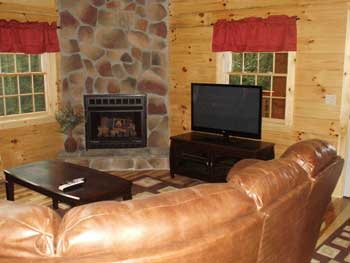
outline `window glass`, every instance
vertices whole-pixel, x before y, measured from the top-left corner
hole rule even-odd
[[[243,53],[232,53],[232,71],[235,72],[242,72],[242,67]]]
[[[0,116],[4,116],[17,114],[21,114],[46,111],[46,103],[45,84],[44,77],[47,72],[42,72],[42,64],[41,55],[16,54],[8,53],[0,53],[0,70],[1,74],[0,81]]]
[[[242,85],[257,85],[262,86],[263,90],[262,109],[263,117],[268,118],[281,119],[285,119],[286,110],[287,92],[286,93],[287,85],[288,61],[288,53],[284,52],[280,53],[268,52],[243,52],[241,53],[234,52],[230,53],[231,63],[231,72],[225,72],[225,74],[229,74],[228,78],[229,84]],[[225,61],[229,61],[226,58]]]
[[[21,100],[21,107],[22,113],[28,113],[33,112],[33,96],[31,95],[27,95],[25,96],[20,96]]]
[[[0,96],[3,95],[3,86],[2,79],[0,76]]]
[[[288,65],[288,53],[276,53],[275,56],[276,56],[275,61],[275,73],[287,73]]]
[[[272,110],[271,117],[273,118],[280,119],[284,119],[285,117],[285,99],[272,98]]]
[[[40,72],[41,70],[41,59],[39,55],[30,55],[31,67],[31,72]]]
[[[4,83],[5,91],[5,95],[10,95],[17,94],[18,91],[17,86],[17,77],[15,76],[4,76]]]
[[[260,53],[259,56],[259,72],[263,73],[272,72],[273,72],[273,53]]]
[[[35,111],[37,112],[44,111],[45,109],[45,99],[44,95],[38,94],[40,95],[35,95]]]
[[[273,96],[280,97],[285,97],[286,95],[286,89],[287,77],[281,76],[274,76],[273,81]]]
[[[238,85],[241,84],[241,76],[234,75],[230,75],[229,80],[229,84],[234,84]]]
[[[0,57],[1,72],[4,73],[14,73],[15,71],[14,55],[10,54],[1,54]]]
[[[267,90],[270,91],[271,89],[271,76],[258,76],[257,79],[257,85],[262,86],[263,90]]]
[[[39,92],[44,92],[44,76],[42,75],[35,75],[33,76],[34,82],[34,92],[38,93]]]
[[[255,85],[255,76],[247,75],[242,75],[242,84],[245,85]]]
[[[3,116],[4,114],[4,106],[3,99],[4,98],[0,97],[0,116]]]
[[[32,93],[32,85],[31,76],[19,76],[19,82],[20,92],[21,94]]]
[[[13,97],[7,97],[5,98],[6,106],[6,111],[7,115],[11,115],[20,113],[19,112],[19,108],[18,99],[17,95],[16,97],[12,96]]]
[[[257,53],[244,53],[244,71],[247,72],[257,72]]]
[[[269,98],[267,98],[263,97],[262,102],[262,116],[265,117],[269,117],[270,115],[270,102]]]
[[[29,56],[24,54],[17,54],[16,56],[16,60],[17,72],[29,72]]]

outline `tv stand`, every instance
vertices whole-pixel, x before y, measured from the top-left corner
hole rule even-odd
[[[274,144],[272,143],[255,140],[236,138],[224,137],[220,135],[209,134],[196,132],[187,133],[171,137],[170,154],[170,172],[172,177],[177,174],[195,178],[210,182],[225,182],[228,171],[236,162],[242,159],[252,158],[265,160],[274,159]]]
[[[223,133],[222,136],[223,141],[226,142],[230,143],[231,141],[230,142],[230,137],[227,133]]]

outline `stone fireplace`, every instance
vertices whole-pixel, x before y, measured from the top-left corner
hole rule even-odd
[[[144,95],[85,95],[84,99],[85,117],[85,133],[86,149],[107,148],[129,148],[146,147],[147,141],[147,135],[146,122],[147,110],[146,103],[148,98]]]
[[[76,128],[73,132],[73,136],[78,142],[80,151],[76,154],[80,158],[66,155],[61,158],[73,162],[87,162],[90,167],[107,170],[122,166],[127,169],[164,167],[164,160],[169,147],[168,109],[168,1],[138,0],[58,0],[60,23],[59,35],[60,45],[60,78],[62,82],[62,106],[69,104],[77,111],[85,113],[84,104],[84,96],[118,96],[142,94],[147,96],[147,118],[144,124],[146,133],[141,136],[146,136],[146,148],[137,149],[125,148],[130,146],[129,142],[124,142],[123,149],[115,149],[115,141],[121,141],[125,136],[133,133],[132,129],[127,129],[128,125],[135,126],[136,135],[140,126],[130,122],[130,116],[125,115],[120,117],[106,116],[86,113],[85,118],[94,118],[100,128],[100,136],[98,136],[98,127],[93,132],[85,129],[85,123]],[[96,139],[104,141],[101,147],[90,142]],[[122,127],[113,130],[112,124]],[[106,146],[108,141],[114,144]],[[138,145],[143,148],[145,143]]]

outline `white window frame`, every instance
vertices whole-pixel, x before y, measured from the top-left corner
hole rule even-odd
[[[296,56],[296,52],[288,52],[288,66],[286,94],[286,98],[285,119],[283,120],[271,118],[262,117],[262,124],[263,128],[287,127],[292,125],[293,117],[294,101],[295,79],[295,70]],[[227,84],[229,83],[229,76],[231,71],[232,65],[232,52],[218,52],[216,56],[216,83]],[[255,53],[265,53],[263,52],[252,52]]]
[[[51,122],[55,120],[54,116],[57,109],[57,72],[56,57],[56,53],[45,53],[41,55],[42,72],[45,72],[44,76],[45,94],[45,101],[46,111],[20,114],[16,114],[4,116],[0,116],[0,129],[4,129],[44,123]]]

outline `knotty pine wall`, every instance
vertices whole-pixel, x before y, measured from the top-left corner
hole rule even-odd
[[[169,49],[170,77],[170,123],[171,135],[179,134],[190,130],[191,109],[190,102],[190,82],[203,82],[216,83],[216,54],[211,51],[212,25],[219,19],[239,19],[252,16],[263,17],[270,15],[281,15],[296,16],[300,18],[297,22],[297,44],[293,124],[289,127],[264,126],[262,139],[276,144],[276,153],[277,157],[290,145],[298,141],[315,137],[329,141],[337,147],[339,153],[344,156],[345,150],[348,109],[348,99],[342,96],[347,94],[348,80],[344,81],[344,63],[348,4],[344,1],[312,1],[272,0],[257,1],[247,0],[243,1],[217,0],[172,0],[170,6],[170,32]],[[325,94],[336,94],[336,106],[325,104]],[[335,192],[336,196],[342,196],[343,177],[340,182]]]
[[[2,177],[2,169],[12,167],[21,164],[39,160],[54,159],[63,146],[63,138],[62,134],[58,133],[58,125],[54,120],[34,125],[29,125],[13,128],[0,128],[0,181]],[[45,21],[50,22],[57,21],[57,8],[55,0],[6,0],[0,2],[0,18],[9,20],[14,19],[22,22],[29,21]],[[51,87],[55,89],[58,87]]]

